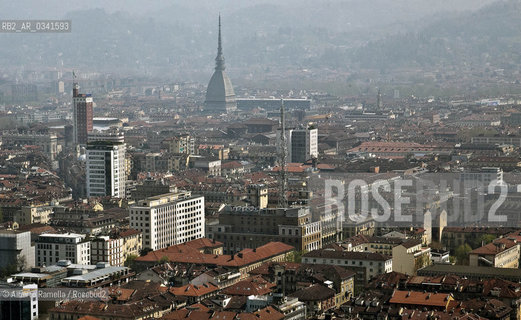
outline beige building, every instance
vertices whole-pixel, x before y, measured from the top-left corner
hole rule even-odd
[[[213,225],[209,225],[207,229],[208,237],[224,243],[224,253],[229,254],[235,253],[247,248],[255,248],[273,241],[279,241],[295,247],[297,251],[304,251],[308,252],[322,247],[321,225],[320,221],[313,222],[309,207],[280,209],[282,208],[267,208],[261,209],[254,207],[235,207],[227,206],[219,216],[219,224]]]
[[[15,221],[19,223],[20,225],[37,223],[44,224],[49,223],[51,214],[53,213],[53,207],[46,204],[35,205],[23,206],[21,210],[15,218]]]
[[[368,218],[363,221],[355,222],[348,220],[343,222],[342,227],[343,237],[344,239],[355,236],[360,234],[364,235],[373,236],[375,229],[375,222],[372,218]]]
[[[504,238],[500,238],[493,241],[493,242],[471,251],[469,255],[469,266],[484,266],[500,268],[519,268],[520,250],[519,243],[514,240]]]
[[[392,267],[392,271],[403,273],[409,275],[415,275],[417,270],[422,268],[431,264],[431,252],[429,247],[422,247],[422,241],[418,239],[412,239],[392,248],[392,258],[393,262]]]
[[[262,184],[251,184],[253,185],[248,185],[247,190],[247,199],[250,204],[255,207],[262,209],[266,208],[268,205],[268,189],[266,185]]]
[[[117,235],[123,239],[123,245],[122,249],[123,253],[123,257],[126,259],[129,255],[139,256],[142,248],[142,234],[140,231],[133,229],[128,229],[121,232]]]
[[[195,154],[195,138],[187,134],[182,135],[171,137],[164,140],[163,143],[167,148],[169,153],[176,153]]]
[[[362,252],[365,251],[383,254],[385,255],[392,256],[393,252],[393,248],[403,243],[405,239],[390,237],[378,237],[372,236],[359,235],[346,239],[342,245],[345,248],[349,251],[358,251]]]
[[[101,236],[96,238],[91,241],[91,264],[96,264],[99,262],[106,262],[110,264],[110,266],[123,266],[125,259],[123,249],[123,244],[124,242],[122,238],[112,239],[108,236]]]
[[[303,255],[302,259],[302,263],[309,264],[316,264],[335,265],[345,267],[355,271],[356,271],[357,283],[363,283],[378,275],[391,272],[393,269],[393,259],[388,256],[376,253],[368,252],[359,252],[335,250],[327,248],[327,249],[316,250]]]

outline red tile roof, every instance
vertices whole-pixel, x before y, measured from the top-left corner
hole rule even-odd
[[[169,320],[182,320],[186,319],[195,320],[207,320],[211,319],[228,320],[280,320],[284,319],[284,315],[273,307],[269,306],[252,313],[227,311],[198,311],[200,310],[192,311],[185,309],[176,310],[165,315],[160,319]]]
[[[212,283],[207,283],[198,286],[196,285],[188,284],[184,286],[178,287],[172,287],[168,290],[172,293],[177,296],[195,297],[199,297],[218,291],[220,288]]]
[[[135,261],[142,262],[156,262],[166,256],[170,262],[183,263],[190,263],[208,265],[226,266],[233,267],[240,267],[252,264],[259,261],[262,261],[271,257],[286,253],[294,250],[294,247],[288,245],[281,242],[271,242],[255,249],[245,249],[240,252],[233,255],[224,255],[204,254],[186,244],[178,245],[155,251],[149,252],[146,256],[138,257]]]
[[[471,251],[470,254],[483,255],[495,255],[513,247],[517,245],[518,245],[516,241],[505,238],[501,238],[493,241],[493,242],[481,247]]]
[[[407,291],[395,290],[389,302],[389,303],[393,304],[406,305],[429,306],[446,307],[448,303],[451,298],[451,294],[443,293],[417,292],[419,291]]]
[[[299,301],[324,301],[335,297],[336,291],[332,289],[321,284],[314,284],[314,285],[302,289],[290,294],[290,296],[298,298]]]
[[[243,280],[228,287],[221,292],[228,295],[240,295],[244,296],[255,295],[265,295],[271,293],[273,288],[276,287],[276,284],[267,281],[260,276],[255,276],[248,279]]]

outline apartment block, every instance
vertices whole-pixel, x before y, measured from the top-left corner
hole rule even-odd
[[[91,241],[91,263],[96,264],[99,262],[107,262],[111,266],[123,266],[125,258],[123,249],[124,243],[123,238],[119,238],[113,239],[108,236],[99,236]]]
[[[224,243],[224,252],[230,254],[241,251],[246,248],[253,248],[261,246],[272,241],[279,241],[295,247],[299,251],[310,251],[322,248],[322,229],[320,221],[313,222],[309,207],[291,208],[268,208],[260,209],[252,207],[237,207],[227,206],[219,216],[219,224],[208,226],[208,237]]]
[[[125,192],[126,178],[125,161],[126,145],[120,142],[106,141],[94,141],[88,143],[86,148],[87,170],[87,197],[100,196],[108,196],[122,198],[126,196]]]
[[[173,245],[204,237],[205,231],[204,197],[200,196],[192,196],[191,192],[187,191],[179,191],[181,192],[165,194],[147,198],[130,207],[130,227],[143,232],[143,247],[158,250]]]
[[[87,265],[90,264],[90,242],[85,239],[85,235],[70,233],[65,234],[44,234],[40,235],[36,242],[36,264],[39,266],[56,264],[61,260],[68,260],[75,264]]]

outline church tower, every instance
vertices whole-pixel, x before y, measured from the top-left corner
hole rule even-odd
[[[218,51],[215,59],[216,63],[215,70],[211,78],[207,88],[205,103],[205,110],[211,112],[231,112],[236,110],[237,108],[236,98],[232,84],[225,72],[225,61],[222,50],[221,29],[221,18],[219,14],[218,44]]]

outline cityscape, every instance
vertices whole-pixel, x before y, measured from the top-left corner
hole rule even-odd
[[[521,320],[521,3],[517,0],[397,0],[332,0],[174,1],[48,1],[24,0],[0,5],[0,139],[0,320],[146,320],[150,319],[289,320],[398,320],[412,319]]]

